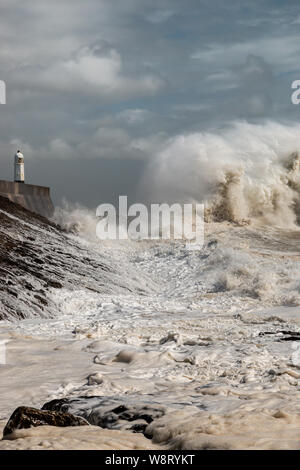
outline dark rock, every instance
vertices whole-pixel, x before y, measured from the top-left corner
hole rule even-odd
[[[34,295],[34,299],[35,297],[40,303],[44,305],[48,305],[48,304],[47,300],[42,297],[38,295]]]
[[[23,406],[17,408],[10,417],[3,431],[3,437],[7,436],[17,429],[23,429],[45,425],[57,426],[59,427],[88,425],[89,424],[84,418],[67,413],[58,411],[48,411]]]
[[[272,335],[276,336],[276,340],[281,341],[300,341],[300,332],[291,331],[285,330],[281,330],[279,331],[267,331],[261,332],[260,331],[259,336]]]
[[[48,280],[47,282],[47,286],[55,288],[61,288],[63,287],[61,283],[56,281]]]
[[[49,402],[43,405],[42,409],[69,412],[84,417],[90,424],[109,429],[130,429],[136,432],[144,432],[148,424],[164,415],[166,411],[165,407],[158,404],[143,402],[137,404],[135,400],[128,397],[122,398],[99,396],[97,397],[84,397],[56,399]]]
[[[130,429],[133,433],[142,433],[144,434],[146,430],[147,424],[145,423],[137,423],[133,425]]]

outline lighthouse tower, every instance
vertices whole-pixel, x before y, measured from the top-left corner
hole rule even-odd
[[[14,172],[14,181],[20,183],[24,183],[24,157],[20,150],[18,150],[15,155]]]

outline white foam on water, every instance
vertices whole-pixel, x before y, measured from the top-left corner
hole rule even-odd
[[[169,197],[168,184],[172,185],[178,172],[183,171],[182,195],[188,199],[207,200],[205,246],[199,251],[189,251],[183,241],[99,242],[94,238],[95,216],[81,207],[70,213],[57,212],[55,220],[69,230],[77,220],[76,230],[65,238],[72,241],[68,252],[75,253],[79,243],[88,251],[94,280],[99,273],[95,260],[101,259],[109,269],[103,275],[103,285],[97,290],[84,285],[49,289],[47,296],[55,312],[54,318],[29,318],[15,323],[3,322],[0,329],[0,339],[7,339],[7,366],[0,366],[1,382],[0,418],[4,420],[19,405],[41,406],[48,399],[66,397],[119,397],[125,404],[129,400],[164,405],[166,414],[149,425],[154,444],[174,449],[223,448],[299,448],[300,407],[299,402],[300,375],[297,336],[300,332],[300,233],[297,224],[298,213],[299,157],[291,154],[300,147],[300,126],[287,127],[271,123],[261,127],[243,123],[226,130],[217,137],[210,134],[198,134],[174,138],[157,157],[158,187],[163,183]],[[16,446],[35,446],[39,429],[27,436],[16,436]],[[44,437],[53,446],[57,441],[46,429]],[[69,449],[68,439],[66,430],[64,445]]]

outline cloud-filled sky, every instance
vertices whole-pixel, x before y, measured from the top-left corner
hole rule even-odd
[[[243,2],[236,0],[125,0],[26,0],[0,0],[0,79],[7,83],[7,105],[0,104],[0,163],[1,179],[12,179],[13,152],[20,146],[25,156],[27,182],[51,186],[53,199],[58,204],[63,197],[93,207],[102,202],[115,202],[119,194],[127,194],[132,201],[142,189],[143,174],[160,148],[172,137],[198,131],[217,130],[235,120],[299,122],[300,107],[291,104],[291,82],[300,78],[300,11],[298,1],[254,0]]]

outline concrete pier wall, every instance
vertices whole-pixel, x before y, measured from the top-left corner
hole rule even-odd
[[[13,202],[14,202],[33,212],[37,213],[48,218],[52,215],[54,211],[54,207],[50,195],[50,188],[48,187],[38,186],[29,184],[0,180],[0,195],[6,197]]]

